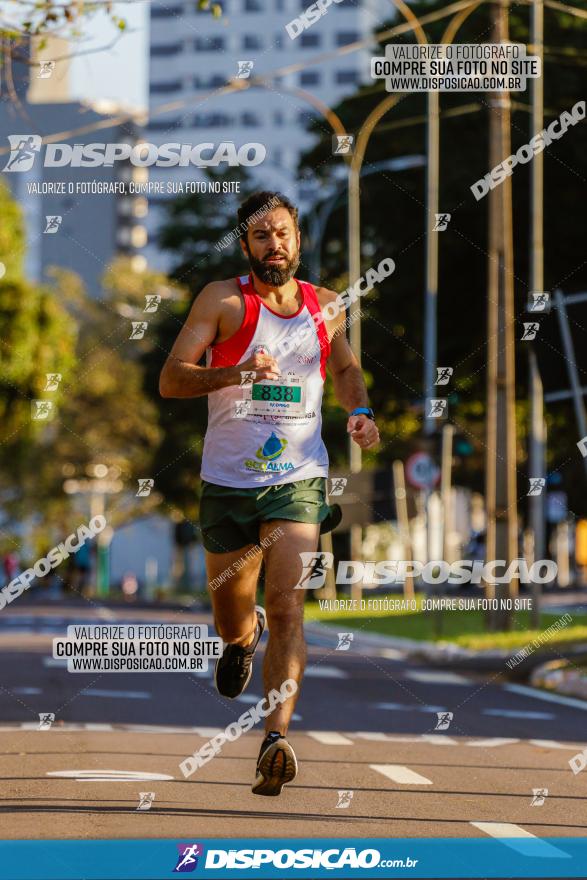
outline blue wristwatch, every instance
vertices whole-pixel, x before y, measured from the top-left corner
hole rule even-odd
[[[374,413],[372,409],[368,407],[357,407],[347,415],[351,416],[364,415],[368,417],[369,419],[374,420],[375,418]]]

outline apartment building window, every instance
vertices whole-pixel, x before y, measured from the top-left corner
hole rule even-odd
[[[309,128],[316,120],[320,118],[314,114],[308,111],[299,111],[297,119],[298,125],[304,128]]]
[[[259,0],[244,0],[243,8],[245,12],[251,12],[256,13],[264,11],[263,7],[263,3]]]
[[[316,33],[303,33],[300,38],[300,46],[304,48],[318,48],[321,44],[321,35]]]
[[[210,77],[200,76],[193,77],[193,87],[196,89],[211,89],[218,88],[226,84],[226,78],[222,75],[211,75]]]
[[[335,39],[335,45],[339,47],[351,44],[359,40],[360,36],[359,32],[355,31],[346,31],[342,32],[337,32]]]
[[[355,85],[359,83],[359,75],[358,71],[354,70],[340,70],[336,72],[335,79],[336,84],[341,85]]]
[[[209,114],[196,114],[193,119],[193,125],[196,127],[215,127],[228,126],[233,123],[232,117],[227,114],[219,113],[211,113]]]
[[[203,37],[199,37],[194,40],[194,47],[195,51],[199,52],[222,51],[225,47],[225,42],[223,37],[217,36],[207,38]]]
[[[242,114],[241,119],[241,124],[246,127],[257,127],[261,125],[261,121],[258,115],[251,112],[247,111]]]
[[[165,132],[180,128],[182,125],[182,119],[180,117],[172,119],[160,119],[156,118],[149,120],[148,129],[152,131],[161,131]]]
[[[320,84],[321,77],[319,71],[303,71],[300,75],[300,86],[316,86]]]
[[[243,40],[243,50],[260,50],[264,47],[261,39],[258,35],[244,35]]]
[[[151,17],[159,19],[183,15],[183,8],[179,5],[170,7],[162,6],[151,6]]]
[[[182,53],[181,52],[183,47],[181,42],[169,44],[151,45],[150,52],[151,57],[167,57]]]
[[[150,83],[150,94],[170,94],[181,90],[182,86],[182,80],[176,80],[174,81],[156,83]]]

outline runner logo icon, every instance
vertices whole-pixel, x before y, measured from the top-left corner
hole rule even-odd
[[[2,170],[4,172],[21,172],[30,170],[34,163],[37,154],[40,150],[42,140],[39,135],[8,135],[11,151],[10,156],[6,164]]]
[[[197,843],[181,843],[176,845],[179,853],[177,863],[172,872],[183,873],[192,872],[196,869],[198,862],[198,857],[203,856],[203,848],[201,844]]]

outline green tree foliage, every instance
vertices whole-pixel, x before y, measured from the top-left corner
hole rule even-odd
[[[439,234],[438,365],[454,367],[454,378],[449,388],[451,417],[473,446],[473,453],[456,472],[457,479],[476,488],[483,488],[485,411],[487,228],[488,197],[477,203],[469,187],[490,170],[488,151],[489,96],[485,93],[441,94],[440,211],[453,215],[447,230]],[[362,261],[363,270],[389,255],[396,261],[396,273],[360,302],[365,315],[362,326],[363,367],[372,377],[371,398],[384,424],[380,461],[405,454],[422,427],[418,407],[422,397],[425,266],[425,171],[424,167],[398,172],[383,171],[361,180]],[[545,151],[545,290],[561,286],[567,291],[587,289],[580,187],[584,187],[587,130],[583,122]],[[548,8],[545,14],[545,125],[581,99],[587,41],[587,22]],[[363,168],[383,160],[426,153],[426,95],[408,93],[381,119],[369,141]],[[516,338],[520,340],[529,288],[529,165],[519,165],[513,175],[516,307]],[[347,282],[346,199],[341,199],[329,222],[322,250],[323,283],[341,289]],[[371,110],[387,95],[382,81],[362,88],[335,108],[349,132],[358,133]],[[568,383],[554,312],[546,321],[539,362],[545,379],[562,387]],[[344,161],[331,153],[331,139],[320,120],[311,128],[320,141],[302,160],[301,170],[309,168],[326,181]],[[573,418],[571,408],[557,403],[548,413],[550,425],[550,460],[553,465],[569,458],[569,423]],[[530,141],[529,91],[513,94],[512,151]],[[520,463],[525,457],[525,432],[527,359],[524,345],[517,343],[517,385]],[[471,15],[458,33],[458,42],[477,43],[490,40],[489,6],[484,4]],[[510,15],[511,40],[529,44],[529,7],[512,7]],[[583,307],[572,307],[573,331],[578,354],[583,350],[587,316]],[[430,42],[439,42],[449,17],[425,27]],[[420,17],[446,6],[441,2],[409,4]],[[577,495],[574,509],[586,512],[585,503]],[[581,463],[579,456],[572,466],[580,476]],[[415,42],[410,32],[397,41]],[[384,43],[374,54],[384,55]]]

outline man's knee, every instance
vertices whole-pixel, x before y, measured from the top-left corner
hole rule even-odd
[[[268,603],[267,612],[267,619],[269,632],[289,634],[296,631],[303,632],[303,606],[282,606],[272,607]]]

